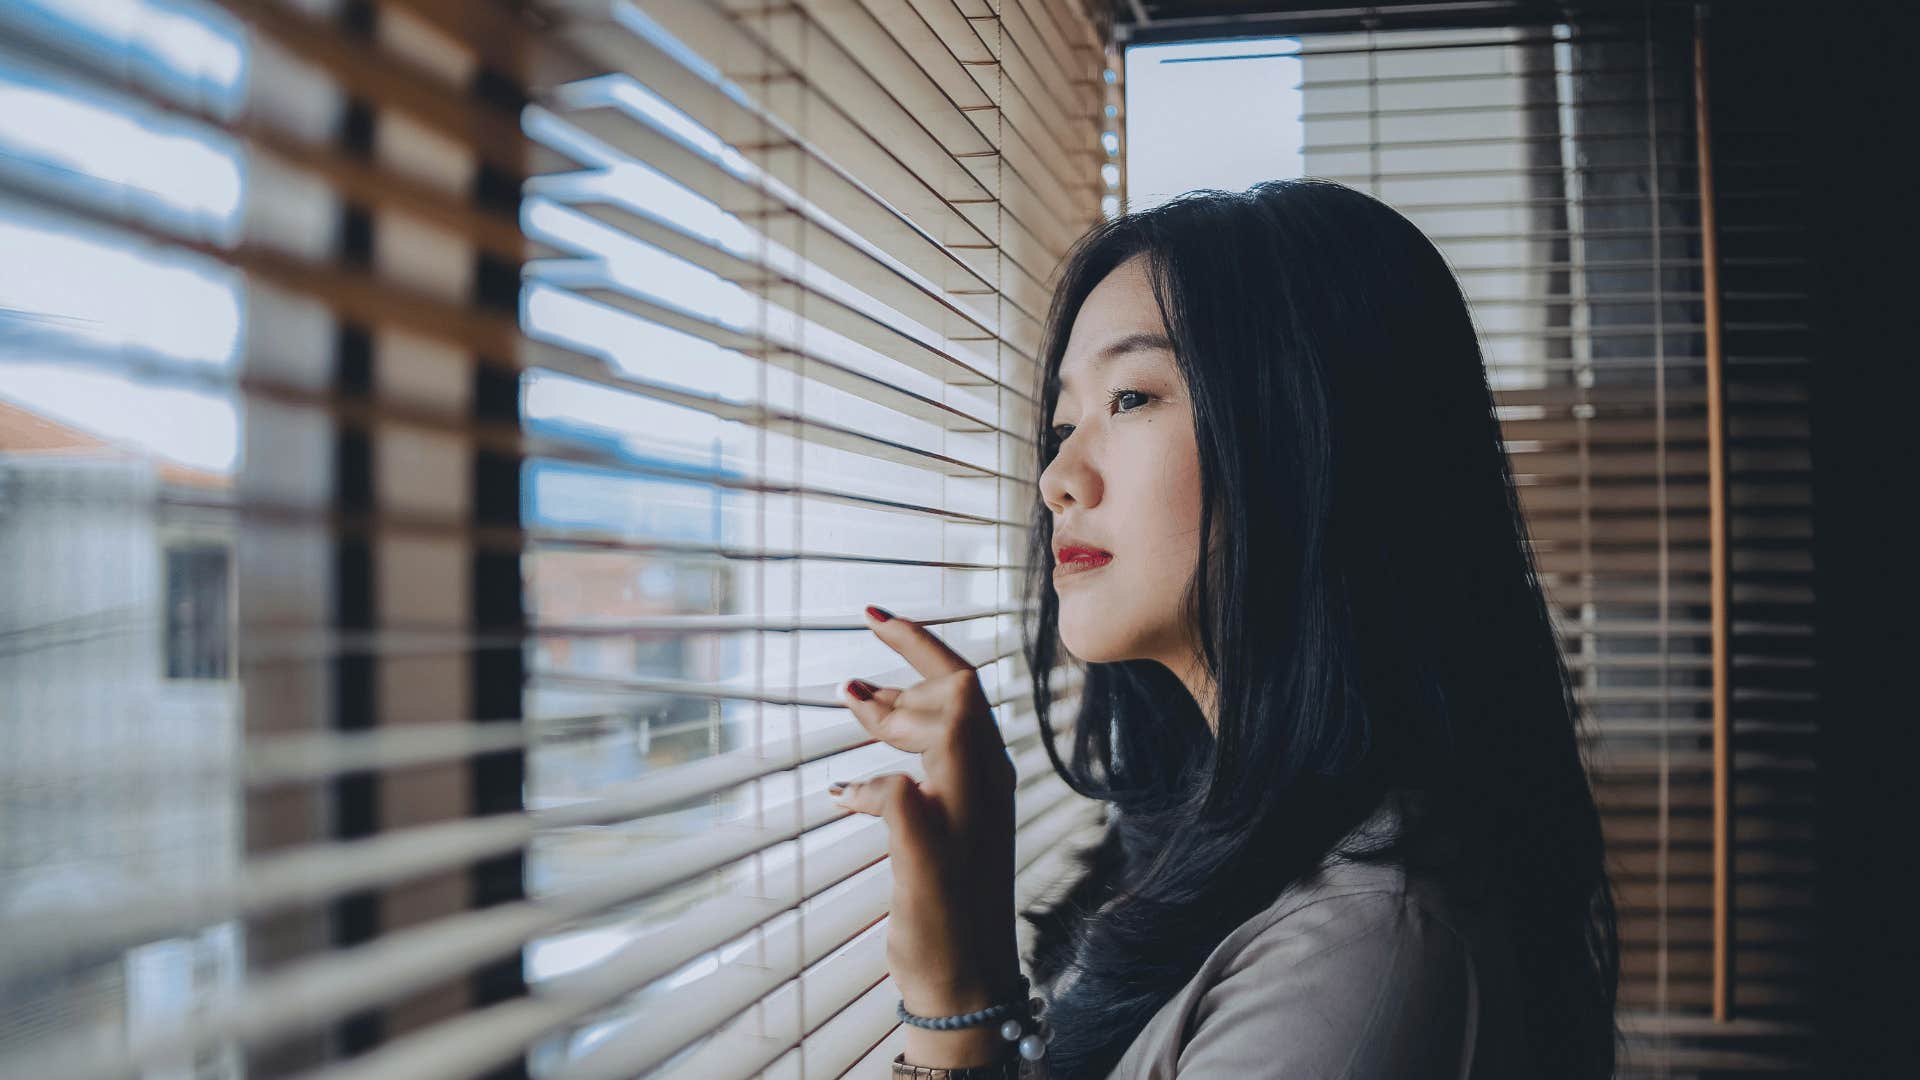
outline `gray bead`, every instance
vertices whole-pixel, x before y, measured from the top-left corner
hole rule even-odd
[[[1030,1061],[1038,1061],[1043,1057],[1046,1051],[1046,1043],[1036,1035],[1030,1035],[1024,1037],[1019,1041],[1018,1050],[1021,1057]]]
[[[1029,1005],[1033,1015],[1037,1016],[1041,1014],[1045,1007],[1045,1002],[1041,997],[1035,996],[1030,999]]]
[[[1017,1019],[1009,1019],[1003,1022],[999,1030],[1003,1040],[1014,1041],[1020,1039],[1023,1033],[1022,1023]]]

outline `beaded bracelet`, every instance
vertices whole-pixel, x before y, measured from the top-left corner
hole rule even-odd
[[[1044,1001],[1038,997],[1027,998],[1030,980],[1024,975],[1019,977],[1018,1000],[1002,1002],[968,1013],[942,1017],[920,1017],[908,1011],[902,998],[898,1003],[896,1011],[900,1020],[914,1026],[931,1030],[952,1030],[1002,1021],[999,1030],[1004,1040],[1016,1042],[1019,1056],[1030,1061],[1038,1061],[1044,1056],[1047,1036],[1046,1023],[1038,1016],[1044,1008]]]

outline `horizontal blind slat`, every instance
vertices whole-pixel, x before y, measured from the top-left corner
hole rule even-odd
[[[311,261],[271,248],[244,242],[231,246],[176,233],[139,219],[130,208],[110,219],[116,229],[130,237],[217,261],[287,292],[319,300],[340,315],[368,325],[389,326],[489,356],[511,356],[520,335],[516,321],[508,316],[476,310],[362,271]],[[24,202],[42,209],[50,218],[74,228],[91,216],[91,208],[73,193],[59,194],[43,188],[26,188],[9,179],[0,178],[0,193],[10,191]]]
[[[224,134],[242,145],[254,168],[264,167],[307,176],[326,184],[339,198],[361,205],[403,212],[465,238],[484,250],[517,260],[525,253],[527,241],[513,217],[465,199],[450,199],[444,190],[404,173],[383,169],[277,124],[271,117],[256,117],[245,111],[230,115],[213,104],[173,97],[140,82],[133,74],[108,64],[102,55],[63,48],[26,30],[18,41],[32,40],[37,47],[31,55],[11,44],[0,45],[0,56],[12,70],[31,72],[61,72],[82,83],[122,95],[127,111],[141,116],[151,125],[192,131],[201,135]]]
[[[991,159],[1004,151],[983,129],[989,125],[937,91],[915,67],[896,62],[888,79],[872,73],[877,61],[894,52],[891,39],[871,23],[860,37],[848,41],[830,32],[808,3],[797,3],[788,11],[768,13],[736,1],[730,7],[734,25],[795,70],[806,70],[812,90],[891,152],[931,166],[922,176],[954,201],[990,200],[997,164]],[[1041,265],[1064,254],[1076,234],[1070,200],[1061,193],[1049,200],[1019,181],[1019,169],[1010,167],[1000,181],[1015,180],[1034,199],[1014,209],[1014,199],[1003,187],[999,200],[1007,210],[1000,227],[1012,219],[1044,246]],[[849,23],[841,23],[842,32],[861,29]]]
[[[1013,479],[997,471],[790,414],[759,409],[720,399],[702,397],[607,370],[604,362],[565,349],[529,349],[528,362],[625,392],[633,392],[728,419],[755,422],[808,441],[939,471],[946,475]],[[246,395],[295,405],[325,408],[343,423],[383,422],[390,427],[408,427],[481,438],[487,445],[650,476],[672,474],[636,468],[620,457],[546,438],[519,435],[511,426],[476,425],[464,419],[442,419],[438,414],[348,402],[268,377],[247,376],[235,382]],[[955,431],[987,431],[1025,442],[1032,441],[948,405],[815,358],[806,365],[810,377],[840,372],[843,386],[888,404],[912,403],[918,416],[940,422]],[[102,356],[97,361],[106,367],[138,371],[162,382],[204,385],[219,376],[198,367],[144,361],[130,356]]]
[[[925,80],[961,111],[981,136],[996,146],[1028,192],[1045,202],[1057,221],[1083,224],[1089,209],[1084,198],[1073,195],[1089,188],[1089,170],[1084,162],[1071,161],[1062,144],[1017,85],[996,76],[990,67],[969,63],[929,24],[923,12],[907,10],[901,1],[856,7],[817,0],[800,0],[800,5],[825,26],[838,30],[846,41],[856,42],[863,60],[874,65],[876,50],[886,55],[879,65],[887,74],[877,76],[890,85]],[[904,70],[904,64],[915,64],[924,74],[918,78],[890,73]],[[971,28],[963,25],[956,32],[972,34]],[[993,122],[997,102],[999,124]]]
[[[830,359],[811,350],[791,332],[765,336],[727,323],[717,315],[703,316],[685,311],[654,299],[623,282],[603,280],[599,268],[566,260],[530,267],[531,274],[546,284],[578,292],[599,303],[736,352],[749,352],[770,346],[790,353],[811,369],[816,362],[833,363]],[[987,388],[1031,402],[1031,396],[971,363],[969,358],[897,332],[871,331],[848,320],[843,328],[857,331],[848,338],[917,371],[961,386]]]
[[[776,968],[745,965],[722,968],[720,985],[705,987],[699,995],[681,995],[650,1018],[606,1039],[585,1056],[556,1074],[555,1080],[617,1080],[650,1070],[709,1031],[712,1036],[666,1076],[737,1076],[769,1061],[807,1029],[798,988],[804,979],[806,1012],[821,1008],[820,996],[829,995],[824,1007],[842,1007],[885,975],[885,923],[874,925],[845,951],[796,979],[789,980]]]
[[[488,1068],[670,974],[670,969],[838,888],[800,941],[803,964],[866,934],[865,945],[781,985],[727,964],[706,986],[729,998],[832,985],[832,1017],[810,1004],[784,1048],[844,1067],[870,1048],[885,1013],[851,1011],[876,992],[879,829],[827,830],[840,815],[776,799],[756,823],[666,842],[642,865],[534,900],[520,899],[544,873],[533,839],[657,817],[698,796],[733,797],[787,770],[874,745],[855,723],[593,789],[589,801],[518,813],[557,728],[594,730],[609,713],[540,709],[560,688],[633,703],[651,695],[705,699],[738,730],[741,705],[800,710],[838,705],[816,674],[772,690],[733,678],[606,678],[550,660],[550,644],[820,630],[765,603],[743,617],[594,620],[501,612],[495,591],[530,582],[493,555],[598,554],[713,564],[747,556],[747,571],[891,567],[944,571],[992,571],[993,600],[955,618],[994,618],[996,637],[956,635],[954,644],[982,661],[1022,787],[1016,855],[1024,891],[1064,832],[1066,799],[1031,718],[995,685],[1022,680],[1024,655],[1003,641],[1002,571],[1022,571],[1000,530],[1024,530],[1025,452],[1049,273],[1096,214],[1101,153],[1094,87],[1101,46],[1091,21],[1052,2],[1011,7],[984,42],[974,0],[806,4],[796,13],[650,0],[638,4],[709,56],[667,56],[612,4],[381,0],[345,6],[218,0],[247,26],[242,63],[279,82],[241,86],[241,111],[162,91],[141,72],[66,55],[57,64],[211,140],[233,139],[244,166],[247,222],[228,240],[137,209],[35,188],[18,200],[59,210],[62,229],[114,221],[124,241],[234,269],[245,314],[257,303],[338,346],[338,356],[259,356],[265,333],[225,372],[173,369],[144,355],[114,359],[135,380],[231,395],[258,437],[292,423],[344,471],[295,490],[248,462],[233,490],[164,493],[124,505],[365,554],[370,580],[300,579],[352,613],[280,620],[243,605],[235,663],[265,699],[282,669],[341,661],[373,682],[364,702],[350,672],[324,676],[342,711],[291,701],[287,726],[252,706],[235,760],[192,765],[241,786],[251,829],[260,791],[317,783],[335,822],[263,822],[272,854],[212,874],[198,889],[133,898],[0,950],[0,971],[44,970],[237,917],[242,935],[274,941],[287,910],[369,890],[371,923],[263,955],[271,972],[206,1005],[190,1030],[139,1034],[111,1050],[77,1039],[7,1063],[65,1076],[131,1076],[156,1063],[273,1045],[288,1035],[367,1015],[393,1044],[322,1074],[456,1075]],[[879,541],[863,548],[671,541],[536,522],[506,474],[563,465],[614,483],[687,483],[804,512],[875,511],[992,530],[992,549],[967,542],[918,557]],[[560,380],[750,428],[781,448],[925,474],[927,493],[889,494],[759,467],[726,476],[642,460],[514,416],[515,385]],[[528,294],[538,292],[688,335],[931,427],[909,438],[801,407],[777,408],[647,376],[524,313]],[[681,882],[756,868],[818,841],[789,896],[732,896],[656,926],[586,973],[547,978],[522,997],[409,1032],[469,981],[478,995],[523,991],[512,954]],[[612,229],[899,367],[863,368],[764,326],[733,326],[590,273],[571,227]],[[583,199],[556,180],[514,191],[525,172],[641,163],[711,200],[762,243],[752,256],[619,199]],[[732,145],[703,156],[634,102],[582,110],[579,95],[608,72],[624,72]],[[459,665],[526,651],[443,717],[410,716],[411,674],[450,659],[446,688],[461,690]],[[471,808],[452,798],[385,806],[343,781],[397,793],[413,769],[478,783]],[[414,906],[399,883],[485,864],[468,894]],[[473,557],[474,580],[406,579],[428,552],[448,565]],[[407,459],[469,471],[451,495]],[[292,245],[271,215],[299,216],[313,236]],[[551,256],[526,268],[520,320],[512,317],[514,277],[529,255]],[[805,274],[767,254],[778,244],[821,273]],[[373,459],[364,494],[350,468],[361,449]],[[645,729],[666,738],[686,723],[676,716]],[[742,183],[741,160],[777,184]]]
[[[967,304],[969,321],[988,327],[1000,326],[992,284],[993,266],[981,248],[941,243],[836,171],[817,168],[806,177],[806,199],[837,221],[857,223],[860,239],[924,279],[942,286],[955,303]],[[780,195],[763,191],[661,131],[617,101],[610,106],[568,109],[565,120],[625,158],[641,161],[714,203],[721,209],[765,231],[780,218],[809,222],[809,228],[825,228],[812,220],[810,213],[787,203]],[[1036,347],[1038,308],[1028,303],[1005,308],[1014,328],[1002,329],[1029,357]],[[603,46],[637,54],[624,63],[656,66],[631,69],[664,72],[674,61],[636,39],[612,38],[613,45]],[[872,274],[842,260],[835,268],[850,280],[863,280]],[[601,43],[623,31],[616,27],[593,30],[591,39]],[[751,148],[742,155],[757,163],[767,155]],[[815,234],[804,230],[788,242],[798,245]],[[656,84],[664,75],[649,76]]]
[[[299,778],[329,776],[342,772],[401,767],[524,745],[533,736],[515,721],[409,726],[401,729],[337,735],[293,736],[264,741],[249,754],[247,783],[265,786]],[[660,681],[643,685],[680,689],[697,696],[832,708],[839,704],[833,683],[802,689],[799,697],[745,690],[730,692],[721,683],[675,683]],[[1030,718],[1002,725],[1009,745],[1032,735],[1035,729]],[[632,632],[633,627],[562,627],[554,631],[575,636]],[[1019,689],[1004,697],[995,696],[996,708],[1032,699],[1032,689]],[[771,623],[744,629],[791,632],[808,628],[802,623]],[[902,668],[874,675],[884,683],[911,678],[912,671]],[[976,647],[963,638],[948,642],[964,654],[986,645],[992,635],[985,636]],[[543,722],[560,725],[597,719],[591,716],[549,718]],[[990,666],[1000,660],[1020,661],[1018,652],[979,660],[981,666]],[[857,731],[851,720],[833,730]],[[990,694],[995,694],[991,678],[985,681]],[[1016,665],[1016,677],[1024,675],[1024,668]],[[819,628],[839,628],[829,621]]]
[[[267,0],[212,0],[304,61],[325,72],[349,93],[403,113],[515,176],[522,170],[519,148],[524,141],[512,112],[465,94],[409,62],[390,49],[348,39],[335,28],[292,7]]]
[[[1069,171],[1062,175],[1071,181],[1077,172],[1090,172],[1099,154],[1097,125],[1069,119],[1067,103],[1057,95],[1057,87],[1049,87],[1021,49],[1011,46],[994,27],[991,7],[963,13],[953,0],[910,0],[916,13],[987,96],[999,93],[1010,123],[1032,118],[1021,130],[1036,142],[1056,146]]]
[[[369,1080],[457,1080],[508,1059],[545,1034],[650,981],[714,944],[744,934],[784,902],[731,897],[702,908],[655,932],[654,937],[628,946],[628,953],[646,965],[645,969],[609,970],[566,988],[544,989],[540,996],[499,1005],[399,1040],[348,1063],[302,1076],[300,1080],[344,1080],[348,1075]],[[836,1028],[824,1046],[808,1037],[808,1072],[818,1072],[825,1058],[831,1075],[843,1070],[895,1025],[891,980],[881,980],[874,990],[818,1028]],[[1037,872],[1064,870],[1069,847],[1055,842],[1016,881],[1016,903],[1022,907],[1053,880],[1032,876]],[[771,1071],[798,1067],[792,1050]],[[875,890],[886,885],[882,867],[876,867]],[[868,1013],[849,1014],[862,1003],[877,1006]],[[600,967],[614,968],[621,961],[609,961]],[[1053,835],[1050,826],[1039,842]],[[694,941],[702,947],[684,947]]]
[[[897,988],[890,974],[809,1034],[801,1046],[788,1050],[759,1073],[763,1080],[803,1080],[807,1077],[835,1077],[844,1075],[898,1022],[895,1018],[895,1004],[899,996]]]
[[[855,396],[953,432],[995,432],[1031,445],[1032,439],[970,411],[978,406],[967,401],[945,402],[800,348],[771,348],[766,351],[766,363]],[[760,423],[763,406],[697,394],[609,370],[605,361],[594,361],[563,347],[553,350],[553,362],[538,356],[541,371],[556,371],[574,379],[585,379],[609,388],[688,407],[727,419]],[[796,423],[804,418],[772,413],[779,423]],[[536,357],[529,356],[528,363],[536,363]]]
[[[830,126],[827,109],[808,111],[804,131],[792,111],[753,97],[751,90],[734,82],[745,101],[721,92],[708,77],[748,81],[781,73],[784,67],[745,37],[718,11],[692,3],[632,5],[702,57],[724,57],[732,69],[703,76],[687,71],[668,56],[665,67],[612,67],[627,71],[661,97],[795,190],[807,189],[808,196],[844,221],[866,224],[875,204],[862,196],[850,181],[833,179],[842,175],[856,177],[902,216],[955,247],[987,247],[994,242],[979,225],[935,189],[912,167],[889,156],[872,138],[843,120]],[[590,38],[612,38],[633,33],[624,0],[577,0],[559,7],[569,26],[592,27],[591,34],[573,38],[591,50]],[[799,150],[831,167],[803,175],[770,149],[776,144]]]
[[[104,1048],[88,1037],[0,1060],[8,1069],[81,1080],[134,1076],[141,1061],[178,1059],[226,1041],[262,1044],[339,1019],[369,1005],[395,1000],[520,946],[542,933],[639,897],[658,873],[651,869],[624,873],[569,893],[464,912],[377,938],[365,944],[304,960],[249,985],[235,1000],[207,1010],[190,1030],[151,1034],[124,1047]],[[1040,853],[1033,844],[1057,842],[1062,814],[1079,798],[1055,778],[1028,792],[1020,810],[1016,864],[1025,865]],[[840,814],[830,807],[797,805],[803,825],[780,833],[779,839],[792,839]],[[851,869],[816,856],[807,867],[809,896],[827,885],[817,879],[822,868]],[[720,845],[712,831],[688,839],[683,863],[704,858],[693,849]],[[884,843],[884,825],[874,818],[861,830],[874,842]],[[638,962],[654,970],[662,963],[657,948]],[[746,980],[739,987],[762,988],[760,981]],[[766,812],[774,817],[782,811],[777,805]],[[709,859],[716,866],[729,860]],[[725,976],[732,987],[737,976]]]
[[[630,1040],[609,1039],[572,1069],[560,1074],[559,1080],[604,1080],[644,1072],[692,1041],[686,1033],[712,1031],[712,1038],[671,1075],[712,1077],[746,1076],[772,1063],[779,1054],[815,1027],[784,999],[777,998],[764,1010],[735,1022],[741,1029],[767,1031],[756,1026],[770,1019],[771,1039],[764,1035],[752,1041],[730,1036],[728,1027],[699,1022],[717,1011],[728,1017],[767,997],[765,968],[757,970],[754,979],[732,984],[711,993],[683,994],[635,1025]],[[1025,868],[1085,820],[1090,806],[1062,786],[1029,827],[1016,838],[1016,867]],[[855,972],[835,972],[840,989],[835,1003],[851,1001],[850,986],[870,986],[885,974],[884,957],[876,947],[883,939],[884,923],[870,931],[875,948],[851,960]],[[813,993],[806,995],[809,1014],[816,1009]],[[779,979],[783,991],[790,995],[794,983]],[[809,971],[799,977],[810,982],[817,972]],[[829,965],[839,965],[843,958],[836,957]],[[690,997],[698,1003],[683,1004]]]
[[[888,49],[888,69],[781,71],[778,59],[807,60],[787,47],[788,15],[759,15],[714,21],[712,5],[654,1],[639,3],[721,63],[713,69],[734,83],[725,95],[699,64],[689,71],[674,57],[657,72],[635,59],[649,54],[613,4],[486,4],[468,15],[444,0],[386,0],[343,11],[252,0],[222,0],[253,32],[249,57],[301,63],[261,117],[220,115],[206,105],[162,99],[130,76],[122,81],[169,118],[240,137],[240,150],[264,171],[249,181],[267,195],[304,177],[329,189],[314,215],[335,215],[346,240],[330,235],[309,254],[265,244],[250,233],[240,243],[186,234],[121,208],[119,223],[129,238],[233,268],[261,290],[319,302],[318,326],[351,341],[371,339],[371,369],[356,376],[349,356],[308,384],[255,371],[185,378],[240,392],[241,405],[272,405],[259,416],[312,418],[325,440],[380,451],[369,497],[356,498],[349,478],[312,501],[273,493],[262,498],[251,488],[153,500],[168,513],[219,515],[234,528],[269,528],[368,552],[374,572],[405,571],[408,542],[430,541],[448,560],[502,550],[731,557],[742,552],[729,544],[653,544],[635,537],[521,526],[519,513],[424,492],[424,472],[397,477],[385,470],[427,443],[477,468],[568,465],[627,480],[701,481],[734,495],[904,513],[972,527],[1021,530],[1024,507],[999,497],[1032,483],[1002,461],[1029,443],[1024,416],[1049,272],[1094,214],[1090,204],[1100,157],[1091,70],[1099,55],[1091,24],[1055,6],[1029,4],[1007,11],[1010,33],[992,35],[1003,64],[991,73],[997,113],[960,108],[928,73],[937,64],[954,89],[972,82],[975,105],[990,76],[945,48],[922,64],[873,18],[857,19],[871,43]],[[550,200],[531,187],[529,201],[582,220],[574,211],[716,274],[820,327],[941,382],[941,394],[824,363],[761,332],[746,332],[636,296],[617,282],[588,279],[578,258],[554,258],[532,266],[530,288],[544,288],[543,279],[638,317],[768,361],[934,426],[925,439],[884,436],[803,411],[759,407],[616,371],[610,360],[524,328],[511,314],[511,273],[532,249],[505,208],[517,200],[510,191],[527,168],[563,166],[562,135],[537,148],[527,138],[545,110],[565,107],[568,91],[546,92],[522,130],[518,73],[530,53],[555,81],[573,81],[609,67],[664,86],[664,98],[693,110],[747,159],[794,183],[804,199],[819,193],[805,167],[828,164],[828,195],[802,230],[787,229],[786,208],[711,172],[691,154],[679,163],[694,189],[731,183],[738,201],[723,205],[767,238],[794,236],[798,254],[847,272],[840,280],[932,328],[935,334],[915,333],[895,316],[839,299],[809,280],[776,273],[777,262],[740,258],[694,234],[647,218],[620,204]],[[53,1061],[53,1071],[80,1077],[131,1074],[153,1061],[192,1055],[226,1042],[255,1046],[411,997],[525,946],[561,926],[762,853],[786,840],[805,840],[838,816],[797,802],[775,804],[771,813],[794,818],[790,826],[723,827],[702,838],[660,846],[650,864],[541,899],[457,912],[460,903],[487,903],[478,896],[433,906],[441,919],[389,930],[376,895],[371,926],[347,932],[362,943],[293,960],[231,1001],[216,1001],[198,1029],[139,1038],[110,1052],[93,1047]],[[591,801],[554,809],[396,827],[411,812],[335,791],[350,815],[371,810],[366,840],[314,842],[296,836],[276,853],[240,866],[236,880],[187,894],[160,894],[90,925],[7,950],[0,968],[60,963],[230,917],[243,919],[242,935],[261,930],[252,917],[366,888],[378,892],[416,874],[459,869],[524,849],[544,831],[650,818],[684,800],[769,779],[777,771],[870,744],[855,724],[839,724],[825,732],[807,732],[792,743],[793,761],[729,759],[645,775],[645,784],[598,789]],[[558,375],[707,417],[754,425],[765,434],[887,465],[904,465],[943,480],[983,480],[995,488],[995,510],[978,511],[934,481],[926,498],[890,498],[825,482],[782,482],[757,471],[750,477],[713,477],[695,469],[631,461],[585,440],[536,433],[536,425],[510,423],[511,402],[467,402],[460,394],[496,399],[526,372],[541,380]],[[403,679],[416,661],[512,649],[514,639],[539,649],[549,642],[657,634],[751,634],[823,628],[801,618],[782,626],[777,612],[707,620],[641,616],[612,626],[536,617],[525,626],[491,616],[463,625],[448,603],[487,600],[466,593],[424,599],[382,577],[366,588],[349,581],[333,600],[372,602],[376,613],[365,629],[345,618],[305,631],[298,622],[243,625],[240,663],[251,677],[267,665],[346,659],[367,662],[376,681]],[[470,758],[512,754],[519,765],[534,765],[545,729],[525,723],[451,723],[464,709],[427,709],[430,723],[405,731],[397,697],[383,681],[368,702],[333,720],[341,729],[263,737],[257,708],[248,715],[248,743],[233,772],[249,790],[370,773],[379,791],[395,783],[397,770],[463,765]],[[708,678],[601,680],[530,658],[523,690],[540,695],[562,682],[612,695],[666,694],[783,707],[830,707],[827,685],[805,682],[794,692],[770,695]],[[418,1033],[424,1038],[486,1042],[486,1053],[465,1047],[437,1067],[458,1071],[585,1016],[578,1003],[519,999],[502,1004],[491,1029],[463,1017]],[[1028,744],[1038,728],[1015,734],[1030,718],[1015,714],[1004,727],[1021,781],[1020,867],[1035,857],[1035,827],[1052,837],[1068,790],[1050,779],[1050,758]],[[874,553],[805,550],[806,560],[995,572],[1018,568],[1001,554],[974,557],[971,539],[964,559],[893,559]],[[873,830],[808,860],[805,891],[836,883],[872,856]],[[628,109],[581,125],[645,137],[625,140],[629,159],[670,158],[672,141]],[[294,97],[323,90],[348,118],[316,139],[303,126],[277,127]],[[715,934],[767,924],[764,906],[738,903],[705,911],[700,933],[684,923],[685,943],[710,946]],[[116,213],[37,189],[30,198],[60,203],[75,228]],[[404,397],[444,374],[423,369],[438,362],[473,378],[458,392],[436,381],[423,410]],[[987,662],[1001,681],[1021,678],[1020,653],[996,642]],[[479,281],[408,283],[405,279],[436,259]],[[819,922],[818,926],[852,926],[868,909],[852,902]],[[996,450],[975,460],[951,436],[985,436]],[[492,717],[514,691],[491,688],[475,708]],[[580,724],[596,713],[538,716],[535,724]],[[759,78],[795,74],[802,99]],[[380,244],[404,244],[411,235],[421,247],[395,259]],[[779,548],[753,552],[753,568],[781,560]],[[661,972],[628,966],[623,976],[651,983]],[[821,52],[828,37],[798,38],[805,52]],[[549,14],[592,12],[591,20],[552,22]],[[481,800],[496,809],[519,804],[497,798],[507,783]],[[564,257],[576,254],[554,230],[546,237]],[[401,1071],[420,1060],[396,1057],[381,1066]],[[850,1043],[834,1057],[849,1064],[859,1049]],[[892,233],[893,250],[870,241],[876,233]],[[404,613],[413,602],[429,615],[409,622]],[[795,1039],[819,1026],[808,1016]],[[947,27],[975,33],[964,17]],[[168,380],[155,364],[141,375]],[[487,588],[512,582],[495,572]],[[312,836],[337,836],[338,822]],[[354,245],[374,243],[372,258]]]
[[[803,1046],[787,1050],[776,1059],[769,1054],[781,1048],[758,1039],[754,1044],[731,1036],[725,1028],[711,1035],[707,1046],[663,1075],[744,1080],[763,1069],[772,1077],[799,1068],[799,1056],[804,1055],[810,1074],[838,1074],[900,1023],[893,1012],[894,988],[886,978],[842,1008],[838,997],[829,997],[825,1010],[832,1014],[823,1022],[806,1021]],[[1069,805],[1022,834],[1018,858],[1022,869],[1013,887],[1016,909],[1026,908],[1068,868],[1072,847],[1068,837],[1086,827],[1089,819],[1085,805]],[[884,971],[880,963],[871,963],[855,975],[856,984]],[[819,1009],[810,983],[805,1002],[811,1016]]]
[[[172,935],[229,918],[253,915],[457,867],[525,847],[542,829],[631,820],[689,800],[744,784],[872,742],[872,736],[855,720],[802,734],[798,744],[782,734],[754,747],[677,766],[608,791],[590,802],[553,810],[456,820],[389,831],[361,840],[323,842],[249,861],[233,883],[173,896],[144,896],[75,917],[73,912],[21,918],[0,960],[0,974],[15,979],[78,955],[86,956]],[[617,892],[632,899],[730,861],[730,851],[745,855],[792,837],[776,830],[738,829],[729,843],[705,848],[694,837],[678,844],[679,857],[657,859],[646,871],[627,871]],[[1030,717],[1010,725],[1009,742],[1022,742],[1038,731]],[[829,808],[813,807],[814,824],[839,815]]]
[[[947,327],[957,320],[966,324],[948,336],[954,341],[997,342],[1030,362],[1037,348],[1037,326],[1018,312],[999,313],[962,304],[867,253],[815,219],[804,207],[793,207],[777,218],[769,217],[759,235],[770,242],[777,229],[781,246],[806,252],[806,262],[862,290],[867,295],[927,327]],[[534,189],[630,235],[668,251],[752,292],[763,279],[794,283],[785,268],[751,250],[743,251],[698,233],[693,226],[648,213],[609,194],[590,191],[572,195],[564,189],[544,191],[536,183]],[[621,146],[630,152],[652,146],[655,152],[646,158],[649,166],[687,187],[704,175],[720,186],[739,185],[743,192],[752,191],[743,181],[712,166],[657,133],[620,126]],[[570,119],[583,119],[588,111],[567,114]],[[995,334],[1004,321],[1005,331]]]

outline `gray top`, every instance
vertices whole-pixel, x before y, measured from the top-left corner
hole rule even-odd
[[[1517,985],[1509,941],[1496,910],[1450,905],[1436,884],[1400,869],[1330,861],[1224,937],[1189,982],[1152,1017],[1111,1072],[1108,1080],[1151,1080],[1252,1077],[1280,1080],[1502,1080],[1533,1075],[1516,1009]],[[1360,828],[1370,831],[1397,826],[1398,810],[1391,801]]]

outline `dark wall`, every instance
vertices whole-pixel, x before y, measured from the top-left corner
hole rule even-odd
[[[1915,19],[1894,3],[1813,5],[1717,4],[1710,21],[1715,143],[1733,147],[1744,133],[1782,128],[1793,137],[1772,144],[1790,156],[1781,185],[1793,192],[1776,210],[1805,226],[1809,267],[1817,687],[1820,695],[1817,898],[1821,1075],[1840,1077],[1903,1075],[1920,1052],[1920,1018],[1913,1015],[1912,981],[1920,971],[1920,900],[1909,886],[1920,870],[1915,792],[1920,790],[1920,660],[1915,647],[1915,502],[1920,493],[1920,417],[1915,417],[1920,299],[1914,267],[1916,179],[1910,164],[1915,138],[1912,45]]]

